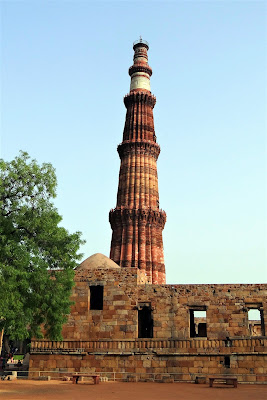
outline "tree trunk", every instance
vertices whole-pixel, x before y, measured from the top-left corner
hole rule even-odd
[[[4,330],[3,330],[1,331],[0,332],[0,355],[2,353],[2,349],[3,341]]]
[[[4,350],[6,353],[10,353],[9,338],[10,337],[6,335],[5,334],[3,338],[4,344]]]

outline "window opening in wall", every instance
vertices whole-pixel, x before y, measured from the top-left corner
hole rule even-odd
[[[230,356],[225,356],[224,359],[224,365],[226,368],[230,368]]]
[[[103,286],[98,285],[96,286],[90,286],[90,310],[103,310]]]
[[[138,308],[138,338],[153,338],[153,323],[151,306],[147,305],[139,305]]]
[[[207,337],[207,331],[206,314],[206,310],[202,310],[198,309],[199,310],[194,309],[190,309],[190,337]]]
[[[249,331],[251,336],[265,336],[264,322],[263,315],[263,311],[261,306],[258,306],[258,308],[254,308],[252,305],[252,308],[248,307],[248,325]]]

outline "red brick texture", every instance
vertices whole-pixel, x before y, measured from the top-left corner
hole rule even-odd
[[[166,213],[159,209],[159,199],[157,169],[157,159],[160,152],[160,148],[156,141],[156,137],[154,129],[153,108],[156,102],[156,98],[148,90],[134,89],[123,99],[127,110],[122,142],[118,147],[118,151],[121,161],[116,209],[110,211],[109,220],[113,231],[111,245],[110,258],[122,267],[131,267],[143,270],[146,274],[146,283],[161,284],[166,283],[162,236],[162,231],[166,221]],[[129,70],[130,76],[137,72],[145,72],[151,77],[152,71],[147,62],[147,46],[145,45],[135,47],[134,65]]]

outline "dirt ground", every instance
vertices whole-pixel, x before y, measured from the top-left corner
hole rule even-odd
[[[70,382],[51,381],[47,382],[35,381],[0,381],[0,398],[11,400],[22,400],[26,399],[37,400],[90,400],[171,400],[215,400],[266,400],[267,396],[267,386],[261,385],[238,385],[238,389],[228,386],[209,388],[208,385],[200,384],[174,383],[170,384],[166,383],[132,383],[102,382],[98,385],[94,385],[89,383],[81,383],[74,385]]]

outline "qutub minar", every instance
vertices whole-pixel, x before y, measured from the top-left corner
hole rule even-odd
[[[224,382],[237,383],[267,383],[267,293],[265,284],[172,284],[166,285],[162,233],[166,220],[166,213],[159,208],[157,161],[160,151],[154,129],[153,110],[156,100],[150,90],[150,77],[152,73],[147,56],[148,44],[140,38],[134,45],[134,62],[129,71],[131,81],[129,94],[123,99],[127,110],[122,143],[117,147],[121,161],[116,208],[110,211],[109,218],[112,230],[110,258],[98,253],[87,258],[76,268],[72,296],[73,305],[62,330],[63,341],[32,340],[30,354],[29,377],[35,378],[45,375],[55,378],[77,374],[89,374],[106,379],[130,381],[193,382],[207,382],[211,375],[223,376]],[[256,320],[250,317],[251,312],[259,314]],[[234,381],[229,379],[230,374],[235,376]],[[178,266],[181,275],[183,266]]]
[[[166,283],[163,248],[162,233],[166,219],[166,213],[159,209],[159,199],[157,169],[157,160],[161,149],[157,143],[154,127],[153,111],[156,101],[150,90],[150,78],[152,70],[148,63],[148,43],[141,39],[134,43],[134,62],[128,71],[131,77],[130,92],[124,99],[124,103],[127,110],[125,125],[123,133],[123,141],[118,147],[118,151],[121,161],[116,209],[110,211],[109,219],[113,233],[111,245],[110,258],[121,267],[136,267],[147,272],[147,283],[160,284]]]

